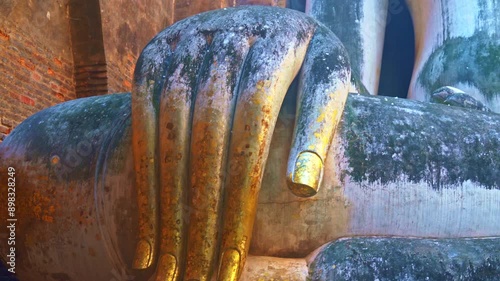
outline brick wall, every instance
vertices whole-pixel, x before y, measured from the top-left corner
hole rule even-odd
[[[195,14],[210,10],[231,6],[254,4],[286,7],[286,0],[223,0],[219,1],[205,0],[180,0],[176,1],[170,0],[100,0],[102,24],[108,79],[108,93],[131,91],[131,83],[136,60],[144,47],[156,34],[174,22]]]
[[[224,0],[218,1],[164,0],[0,0],[0,143],[15,126],[31,115],[43,109],[74,98],[110,93],[131,91],[133,73],[136,61],[144,46],[159,32],[173,22],[200,12],[223,7],[247,4],[259,4],[285,6],[285,0]]]
[[[69,39],[69,27],[66,15],[67,1],[50,1],[40,0],[24,1],[2,0],[0,8],[0,142],[18,124],[31,115],[43,109],[64,101],[75,98],[73,76],[73,64]]]

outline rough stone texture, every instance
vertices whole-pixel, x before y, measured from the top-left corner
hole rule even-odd
[[[352,180],[386,183],[405,176],[409,181],[416,182],[424,181],[436,189],[451,187],[471,181],[490,189],[500,189],[500,156],[497,148],[500,147],[500,132],[491,129],[499,126],[499,115],[493,113],[473,112],[473,109],[461,109],[434,104],[413,103],[392,98],[374,99],[369,102],[379,104],[368,112],[360,106],[368,101],[361,98],[353,98],[346,110],[343,128],[346,132],[348,144],[346,153],[349,155],[351,172],[348,173]],[[417,115],[426,117],[421,119],[413,118]],[[373,115],[381,116],[377,118],[368,117]]]
[[[416,63],[409,93],[410,98],[421,100],[429,100],[432,92],[443,86],[452,86],[462,90],[484,104],[495,112],[500,112],[500,84],[498,67],[500,55],[500,43],[499,39],[500,25],[498,18],[500,6],[497,0],[449,1],[448,0],[428,1],[408,0],[416,32]]]
[[[468,38],[459,37],[446,40],[439,48],[434,51],[425,64],[419,77],[419,81],[423,86],[427,93],[431,93],[444,85],[457,85],[460,83],[473,85],[476,88],[483,94],[482,100],[491,104],[500,92],[500,80],[497,68],[500,63],[500,44],[486,32],[481,31]]]
[[[485,111],[491,111],[485,105],[468,95],[464,92],[458,89],[451,87],[447,86],[438,89],[431,94],[430,102],[438,103],[446,105],[455,106],[466,108],[475,109]]]
[[[309,280],[406,280],[410,281],[415,280],[475,280],[479,281],[498,280],[500,273],[500,238],[470,239],[422,239],[400,238],[350,238],[339,240],[328,245],[322,250],[311,265]]]
[[[490,145],[494,148],[498,147],[498,134],[495,130],[499,127],[496,115],[482,115],[482,117],[473,116],[477,113],[472,113],[465,111],[453,111],[459,109],[446,109],[442,107],[435,107],[424,105],[417,106],[415,103],[390,99],[382,101],[382,99],[372,99],[360,97],[354,97],[359,102],[356,106],[352,106],[351,111],[347,114],[353,114],[354,118],[350,115],[344,119],[347,124],[344,128],[351,128],[342,132],[344,137],[348,136],[339,147],[345,149],[346,153],[344,154],[345,166],[340,166],[339,171],[336,175],[343,175],[341,183],[348,186],[345,191],[347,195],[350,191],[353,196],[352,190],[364,192],[369,197],[374,194],[380,196],[376,192],[380,190],[395,190],[393,195],[396,200],[404,201],[400,197],[408,195],[402,187],[414,186],[416,188],[410,191],[416,194],[420,194],[428,192],[424,198],[430,198],[437,197],[440,199],[451,199],[440,195],[452,190],[458,194],[457,200],[461,200],[461,196],[473,194],[479,194],[492,200],[486,202],[493,205],[488,208],[477,208],[481,211],[495,211],[499,202],[494,200],[498,185],[498,179],[494,177],[498,174],[498,166],[495,166],[498,158],[495,149],[490,150],[486,153],[482,153],[485,149],[482,142],[484,137],[486,145]],[[406,159],[400,160],[398,155],[401,143],[399,143],[397,137],[401,137],[400,141],[407,141],[402,133],[406,132],[415,133],[414,131],[424,132],[425,137],[420,138],[421,142],[409,142],[410,146],[409,149],[413,149],[412,145],[416,145],[418,149],[431,148],[429,154],[421,154],[427,156],[423,167],[417,160],[417,169],[423,170],[416,171],[408,168],[404,163],[411,160]],[[343,197],[344,190],[338,189],[338,181],[336,181],[335,175],[330,174],[332,180],[330,183],[333,189],[337,188],[337,197],[331,197],[321,203],[325,205],[315,205],[315,211],[321,211],[322,208],[328,208],[331,202],[340,203],[339,209],[344,208],[344,216],[340,218],[340,229],[349,233],[357,231],[361,233],[367,229],[355,229],[349,220],[353,220],[349,213],[350,208],[355,208],[361,201],[355,201],[351,196]],[[89,126],[94,124],[82,124],[83,120],[74,114],[69,120],[74,125],[63,128],[65,130],[48,130],[49,134],[63,134],[62,143],[66,142],[70,147],[76,145],[76,149],[80,146],[80,153],[85,154],[85,143],[82,148],[81,143],[70,139],[70,136],[89,130]],[[298,208],[300,211],[292,214],[298,222],[303,222],[308,232],[314,232],[318,229],[308,228],[314,224],[318,228],[320,224],[327,223],[332,220],[333,216],[327,217],[333,213],[322,212],[324,216],[317,219],[313,217],[317,213]],[[16,147],[23,149],[27,147],[34,150],[39,149],[26,142],[33,139],[40,140],[47,140],[47,135],[39,130],[35,130],[30,127],[25,127],[24,130],[28,131],[29,137],[17,138],[13,136],[9,146]],[[465,160],[466,161],[471,160],[471,163],[467,162],[468,167],[483,165],[486,163],[487,171],[482,171],[478,169],[463,170],[459,168],[455,170],[456,163],[452,163],[448,166],[441,163],[449,157],[460,157],[461,151],[471,152]],[[458,222],[462,225],[466,225],[466,229],[458,233],[471,233],[471,222],[466,219],[461,220],[459,216],[469,212],[473,217],[479,213],[474,210],[468,211],[469,210],[456,213],[452,213],[452,216],[448,217],[452,221]],[[379,137],[376,139],[365,138],[364,132],[366,131],[365,126],[372,128],[379,128],[379,133],[389,128],[397,128],[388,136],[374,134]],[[479,226],[479,232],[481,227],[494,231],[498,234],[498,228],[495,229],[495,220],[490,217],[486,216],[486,219],[478,216]],[[43,157],[34,153],[31,157],[29,152],[22,156],[26,156],[25,160],[32,161],[30,157],[39,158],[43,158],[45,164],[53,160],[47,151],[41,150]],[[291,205],[296,202],[278,202],[270,200],[267,202],[271,211],[279,210],[274,206],[279,205],[285,206],[279,211],[286,214],[286,204]],[[103,116],[95,113],[89,104],[87,112],[84,105],[74,106],[77,104],[71,104],[75,109],[85,113],[80,116],[87,114],[93,118],[98,118],[95,116]],[[428,128],[421,129],[414,129],[423,124],[430,125],[420,119],[430,121],[431,124],[440,124],[436,127],[446,128],[440,131],[435,131],[432,125]],[[380,122],[380,118],[374,118],[369,121],[363,120],[364,118],[370,119],[371,114],[381,116],[390,116],[388,123]],[[114,161],[114,168],[120,170],[120,163],[129,163],[129,158],[123,161],[119,160],[110,156],[109,161]],[[79,157],[69,156],[69,162],[73,165],[89,164],[89,162],[75,160]],[[469,144],[467,138],[465,143],[454,144],[453,141],[457,139],[461,139],[461,133],[471,137]],[[279,254],[288,255],[300,255],[296,249],[286,249]],[[303,243],[296,243],[299,247],[311,249],[312,244],[305,241],[298,241]],[[389,217],[388,221],[394,223],[388,227],[391,230],[398,225],[396,217]],[[375,110],[364,108],[362,105],[366,103],[371,104],[384,110]],[[453,148],[451,154],[448,154],[448,149],[442,148],[442,142],[447,145],[453,143]],[[377,149],[375,152],[366,150],[370,145],[380,146],[378,152],[382,153],[377,155]],[[395,116],[386,113],[391,112],[393,104],[402,108],[402,111],[394,110]],[[38,218],[45,222],[49,222],[51,220],[47,213]],[[44,129],[48,128],[42,123],[38,123],[31,120],[31,124]],[[422,222],[428,223],[434,218],[417,218],[414,220]],[[454,116],[455,120],[446,120],[447,116],[443,117],[441,111]],[[77,172],[73,171],[64,175],[69,178],[78,177]],[[470,120],[474,121],[475,127],[462,129]],[[88,175],[92,173],[92,167],[87,170],[82,168],[81,173]],[[445,138],[440,142],[438,136],[455,136],[455,133],[457,137],[451,139]],[[122,157],[128,152],[124,150],[118,153],[113,157]],[[392,163],[393,161],[402,165],[400,166],[388,166],[383,163]],[[70,109],[64,109],[64,114],[71,115],[75,113]],[[122,145],[126,147],[126,142],[129,135],[124,134]],[[289,241],[295,241],[302,236],[293,237],[293,235],[289,235]],[[109,168],[110,166],[104,165],[96,168],[100,174],[101,169]],[[50,146],[57,142],[48,136]],[[369,177],[372,171],[380,177],[379,178]],[[76,199],[79,196],[91,196],[89,192],[84,194],[77,194]],[[425,201],[421,205],[426,209],[430,209],[430,205],[426,205]],[[391,152],[389,160],[384,153],[388,151]],[[487,131],[479,129],[484,126],[492,130]],[[121,114],[121,110],[113,111],[117,116]],[[9,130],[7,126],[0,128],[4,132]],[[443,200],[441,206],[443,210],[451,210],[447,207],[443,207]],[[377,217],[386,218],[381,213],[377,213]],[[411,130],[407,130],[411,124],[416,125]],[[392,212],[398,209],[390,204]],[[416,229],[429,229],[428,225]],[[457,205],[456,203],[446,201],[446,204]],[[441,232],[443,236],[449,235],[449,232]],[[117,142],[122,142],[121,138],[117,135]],[[405,216],[409,214],[411,218],[412,212],[408,212],[403,215]],[[465,193],[460,194],[460,188],[467,187],[462,189]],[[75,128],[81,126],[80,130],[72,131]],[[324,236],[320,239],[327,239],[332,237]],[[113,118],[111,114],[103,118]],[[89,253],[95,253],[94,250],[89,249]],[[266,250],[271,249],[271,247],[262,247]],[[363,165],[369,162],[369,168]],[[109,109],[101,106],[100,110]],[[493,226],[487,226],[488,222],[492,223]],[[268,173],[272,176],[276,177],[274,173]],[[380,198],[376,198],[375,202],[379,202]],[[407,115],[412,117],[407,121]],[[282,240],[284,235],[277,238]],[[286,143],[286,139],[282,139],[283,143]],[[431,150],[435,147],[439,147],[439,149]],[[448,129],[448,127],[455,128],[454,130]],[[465,174],[465,176],[460,176],[460,173]],[[362,118],[358,124],[358,118]],[[396,139],[390,139],[394,135]],[[68,160],[63,156],[62,160]],[[102,157],[100,161],[106,161]],[[376,167],[372,170],[370,170],[370,167]],[[125,187],[131,188],[125,183]],[[430,187],[430,189],[422,189],[422,188]],[[483,201],[481,201],[478,205],[482,205]],[[116,110],[111,107],[110,111]],[[44,118],[36,120],[39,122]],[[480,137],[475,138],[478,133]],[[424,146],[431,143],[429,147]],[[5,124],[9,123],[8,118],[7,120]],[[422,196],[416,199],[421,200]],[[441,117],[436,119],[436,115]],[[354,136],[350,140],[349,136]],[[290,233],[294,230],[290,228]],[[414,154],[409,153],[410,157]],[[291,125],[286,127],[290,129]],[[46,171],[40,171],[41,174]],[[284,230],[282,233],[288,233]],[[276,233],[275,229],[271,230]],[[356,100],[352,103],[356,104]],[[358,214],[360,212],[352,212]],[[427,116],[432,116],[427,119]],[[471,206],[466,205],[467,208]]]
[[[352,1],[334,0],[315,0],[310,2],[306,8],[306,13],[327,26],[340,40],[346,48],[349,54],[352,67],[352,82],[358,92],[365,93],[377,94],[381,64],[387,11],[389,1],[373,0],[356,0]]]
[[[10,130],[29,116],[40,110],[64,101],[75,98],[73,76],[73,67],[68,20],[66,16],[68,0],[52,1],[36,0],[38,1],[1,1],[0,6],[0,74],[0,125],[10,128],[6,131],[0,129],[0,142]]]
[[[19,280],[44,280],[57,281],[62,280],[123,280],[132,275],[139,280],[147,280],[143,275],[150,275],[151,271],[133,272],[124,271],[131,264],[135,244],[129,242],[135,240],[137,227],[136,204],[135,193],[132,187],[133,178],[130,145],[129,136],[130,120],[130,95],[107,95],[66,102],[42,111],[32,116],[15,129],[0,146],[0,170],[6,171],[8,165],[16,168],[16,216],[20,218],[16,226],[16,247],[18,256],[31,256],[30,260],[19,258],[16,265]],[[0,201],[6,203],[6,193],[0,193]],[[0,180],[6,182],[5,173],[0,172]],[[7,215],[4,211],[0,216],[5,221]],[[3,253],[7,245],[5,242],[0,248]]]

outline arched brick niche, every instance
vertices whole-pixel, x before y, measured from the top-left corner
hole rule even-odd
[[[78,98],[104,94],[108,93],[107,66],[103,40],[100,5],[99,0],[69,0],[69,17],[72,47],[74,63],[75,91]]]

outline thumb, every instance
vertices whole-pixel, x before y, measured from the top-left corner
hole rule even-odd
[[[325,159],[335,130],[340,120],[347,97],[351,72],[347,53],[342,44],[332,32],[323,26],[319,26],[311,41],[301,70],[297,103],[297,110],[294,133],[293,142],[288,162],[287,173],[287,182],[290,189],[295,195],[302,197],[310,197],[317,193],[322,180]]]

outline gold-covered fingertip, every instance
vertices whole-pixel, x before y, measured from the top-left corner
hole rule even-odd
[[[241,258],[240,253],[234,249],[230,249],[223,252],[218,278],[217,281],[237,281],[239,277],[240,264]]]
[[[151,244],[147,241],[143,239],[141,239],[138,243],[136,249],[135,255],[133,263],[133,268],[136,269],[146,269],[150,267],[152,263],[153,258],[153,254]]]
[[[321,182],[323,171],[323,162],[321,158],[315,152],[305,151],[300,153],[296,160],[293,175],[291,175],[291,182],[289,182],[289,187],[293,194],[300,197],[310,197],[316,195],[318,191]]]
[[[160,258],[156,272],[156,276],[155,281],[175,281],[178,274],[177,271],[177,261],[176,257],[170,254],[165,254]]]

